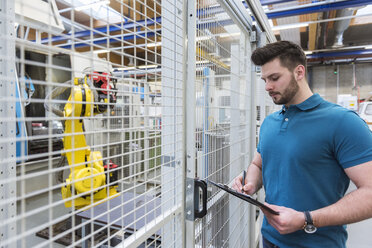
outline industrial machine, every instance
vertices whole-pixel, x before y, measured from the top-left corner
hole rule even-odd
[[[63,139],[64,153],[70,167],[70,174],[61,190],[63,199],[65,199],[65,207],[70,207],[81,208],[88,205],[91,205],[108,197],[118,195],[117,190],[117,166],[108,160],[105,165],[100,151],[92,151],[86,142],[83,118],[103,113],[114,106],[116,100],[115,81],[108,73],[94,72],[90,75],[87,75],[83,78],[75,78],[73,86],[67,102],[64,106],[63,111],[46,104],[46,109],[62,117],[67,118],[64,122],[64,137]],[[63,93],[68,87],[63,87],[53,91],[50,100]]]
[[[368,101],[360,103],[359,108],[359,116],[368,124],[370,129],[372,130],[372,101]]]

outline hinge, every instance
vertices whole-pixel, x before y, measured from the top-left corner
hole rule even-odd
[[[250,42],[252,43],[256,43],[257,41],[257,35],[256,26],[254,25],[253,24],[252,29],[250,35]]]

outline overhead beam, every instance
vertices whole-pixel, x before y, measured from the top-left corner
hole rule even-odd
[[[340,0],[336,0],[331,2],[327,1],[315,3],[300,5],[294,5],[294,7],[289,9],[287,8],[283,9],[271,10],[265,12],[268,18],[271,19],[292,16],[315,13],[347,8],[358,7],[367,5],[372,4],[372,0],[346,0],[344,1]],[[224,10],[219,6],[214,6],[216,7],[211,7],[207,9],[200,9],[196,12],[198,16],[203,15],[203,16],[208,15],[212,15],[222,13]],[[243,0],[243,4],[247,9],[248,7],[247,1],[252,2],[248,0],[244,1]]]
[[[87,46],[92,46],[92,44],[98,45],[99,44],[103,44],[121,42],[125,41],[132,40],[136,37],[136,39],[143,39],[151,37],[155,37],[156,33],[152,31],[148,31],[146,32],[138,32],[134,34],[128,33],[130,34],[124,34],[118,37],[114,38],[105,37],[94,39],[93,41],[89,40],[79,41],[73,43],[73,46],[72,44],[68,44],[56,45],[56,46],[67,49],[71,49],[73,47],[77,48]]]
[[[262,6],[269,5],[278,4],[282,3],[296,1],[294,0],[262,0],[260,1]]]
[[[353,19],[360,17],[365,17],[370,16],[372,15],[372,11],[371,13],[356,15],[345,16],[333,18],[316,20],[314,21],[303,21],[303,19],[301,19],[300,23],[306,25],[311,25],[311,24],[328,22],[329,24],[333,24],[334,21],[338,21],[342,20]],[[293,24],[283,25],[278,25],[275,18],[274,20],[273,18],[274,27],[275,25],[276,30],[287,29],[294,28],[298,28],[298,27],[291,25]],[[300,28],[304,28],[306,27],[302,27]]]
[[[372,49],[359,49],[361,50],[347,51],[337,51],[323,52],[311,54],[306,55],[307,59],[317,59],[337,57],[356,57],[354,58],[363,57],[372,57]]]
[[[312,13],[329,11],[334,10],[347,8],[358,7],[367,5],[372,4],[372,0],[346,0],[348,1],[328,2],[330,3],[326,2],[322,3],[321,1],[318,5],[310,4],[312,5],[299,5],[287,10],[273,10],[266,12],[267,15],[269,19],[275,18],[279,18],[297,15],[309,14]]]

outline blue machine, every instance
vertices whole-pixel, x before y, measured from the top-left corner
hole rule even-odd
[[[31,79],[25,76],[25,82],[24,87],[20,86],[19,80],[17,80],[16,87],[16,151],[17,163],[18,163],[25,159],[28,154],[27,137],[27,132],[24,119],[25,115],[24,114],[24,105],[28,105],[27,100],[30,99],[35,90],[34,86]],[[21,102],[23,98],[23,103]]]
[[[140,98],[143,99],[144,99],[144,87],[133,87],[132,91],[136,93],[140,93]]]

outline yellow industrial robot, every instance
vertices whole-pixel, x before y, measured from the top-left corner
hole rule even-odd
[[[67,159],[70,169],[70,173],[61,189],[62,193],[62,197],[65,201],[65,207],[73,207],[78,209],[90,205],[95,205],[96,201],[101,201],[110,196],[118,195],[116,189],[118,185],[117,180],[117,165],[110,162],[104,166],[101,151],[91,151],[86,142],[83,117],[88,117],[105,112],[113,106],[116,101],[116,95],[114,92],[114,83],[112,77],[107,73],[95,72],[91,75],[88,75],[83,78],[75,78],[71,92],[63,111],[52,108],[51,110],[58,115],[66,118],[64,125],[65,128],[63,141],[64,149],[64,155]],[[61,93],[61,89],[59,92],[53,94],[52,98]]]

